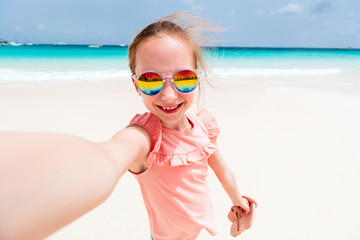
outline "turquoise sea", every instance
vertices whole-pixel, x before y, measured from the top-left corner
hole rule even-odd
[[[130,74],[127,64],[127,46],[110,46],[90,47],[86,45],[24,45],[22,46],[0,46],[0,81],[51,81],[55,80],[68,81],[74,81],[78,80],[93,81],[108,79],[129,79]],[[221,47],[214,51],[210,51],[209,64],[217,74],[227,77],[233,77],[237,79],[245,79],[273,77],[279,76],[283,77],[312,76],[333,76],[341,74],[349,74],[355,78],[360,76],[360,49],[319,49],[285,48],[259,48]]]

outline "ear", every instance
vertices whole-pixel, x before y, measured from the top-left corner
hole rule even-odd
[[[133,85],[134,85],[135,89],[137,92],[139,96],[141,96],[140,89],[139,89],[135,79],[132,77],[131,77]]]

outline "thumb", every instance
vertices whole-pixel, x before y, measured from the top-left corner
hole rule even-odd
[[[255,205],[256,208],[257,206],[257,202],[251,198],[247,196],[243,196],[245,195],[241,196],[246,199],[249,203],[249,205],[252,203],[256,204]]]

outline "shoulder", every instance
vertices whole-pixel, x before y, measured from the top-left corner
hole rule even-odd
[[[143,165],[144,160],[150,151],[151,142],[150,138],[148,134],[143,128],[135,126],[130,126],[121,130],[114,134],[110,140],[103,142],[96,143],[97,146],[104,151],[107,157],[122,174],[128,169]]]
[[[149,152],[151,144],[151,139],[147,131],[143,128],[139,126],[134,125],[130,125],[114,134],[111,139],[110,142],[114,144],[116,146],[122,146],[126,149],[131,151],[140,152],[145,152],[143,151]]]
[[[217,124],[215,116],[208,111],[204,108],[203,108],[195,115],[200,118],[204,123],[205,124],[209,125],[210,124],[215,124],[215,123]]]
[[[150,137],[148,133],[145,129],[140,126],[134,125],[130,125],[125,128],[119,131],[112,136],[111,141],[116,142],[127,142],[131,143],[135,142],[139,144],[144,143],[151,142]]]
[[[216,141],[217,136],[220,134],[220,130],[217,122],[214,116],[204,108],[200,110],[196,115],[201,121],[204,125],[207,131],[209,137],[214,144]]]
[[[129,169],[134,173],[139,173],[145,171],[151,164],[147,163],[152,159],[151,153],[158,150],[160,148],[161,140],[161,136],[162,126],[159,118],[155,115],[148,112],[143,114],[138,114],[131,120],[129,124],[128,129],[137,131],[146,137],[147,141],[147,149],[143,152],[142,156],[139,156],[139,160],[132,165]]]
[[[139,130],[141,130],[141,132],[146,133],[150,140],[151,144],[151,152],[155,147],[155,146],[159,139],[160,138],[162,126],[159,118],[155,115],[151,113],[147,112],[143,114],[137,114],[130,122],[128,128],[135,128]]]

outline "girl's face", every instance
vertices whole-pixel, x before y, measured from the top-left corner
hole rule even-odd
[[[193,49],[187,45],[186,41],[167,35],[161,35],[161,36],[148,39],[139,46],[136,55],[136,63],[135,74],[140,74],[147,71],[154,71],[158,73],[166,74],[166,76],[172,75],[180,70],[191,69],[195,69]],[[167,128],[178,130],[188,130],[190,126],[189,122],[184,114],[189,108],[193,102],[197,90],[195,90],[189,93],[184,93],[177,91],[171,81],[170,77],[166,77],[164,85],[160,93],[150,96],[143,93],[136,85],[136,80],[132,79],[138,93],[141,97],[147,109],[152,113],[159,117],[163,126]]]

